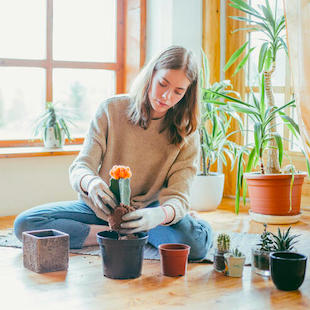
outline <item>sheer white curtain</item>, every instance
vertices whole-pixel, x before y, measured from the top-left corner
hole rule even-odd
[[[296,102],[298,114],[298,123],[300,127],[305,149],[309,159],[310,157],[310,0],[283,0],[284,2],[285,13],[287,29],[287,36],[289,55],[293,79]]]

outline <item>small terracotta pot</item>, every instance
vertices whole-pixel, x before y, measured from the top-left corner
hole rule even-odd
[[[291,193],[290,186],[292,175],[290,174],[279,174],[265,175],[254,173],[246,173],[244,175],[247,181],[249,193],[251,211],[259,214],[283,216],[288,215],[296,215],[300,213],[300,209],[302,185],[303,184],[306,173],[294,174],[294,181],[292,191],[292,207],[290,211],[290,197]]]
[[[176,277],[177,276],[181,276],[185,275],[187,267],[188,256],[190,251],[190,246],[184,244],[173,243],[169,244],[163,244],[159,245],[159,249],[161,265],[162,274],[166,276]]]

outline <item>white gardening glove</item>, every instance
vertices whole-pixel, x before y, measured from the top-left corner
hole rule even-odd
[[[141,209],[125,214],[122,218],[124,222],[121,224],[121,228],[120,233],[123,234],[131,234],[143,231],[147,231],[163,223],[166,217],[166,215],[162,207],[155,207],[153,208],[149,208]]]
[[[87,192],[88,190],[88,196],[96,206],[98,206],[106,215],[110,215],[111,213],[111,209],[109,208],[115,208],[117,204],[117,201],[114,195],[110,190],[108,186],[100,177],[95,177],[97,178],[92,179],[88,185]]]

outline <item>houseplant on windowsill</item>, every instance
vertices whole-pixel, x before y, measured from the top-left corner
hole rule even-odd
[[[58,147],[62,147],[65,141],[65,137],[71,140],[70,132],[68,127],[68,123],[73,124],[73,121],[76,117],[74,113],[52,102],[47,102],[45,112],[40,115],[37,119],[35,123],[34,130],[34,136],[41,135],[44,142],[45,147],[50,148]]]
[[[240,117],[226,105],[220,102],[215,105],[214,102],[220,98],[220,94],[234,94],[238,96],[240,95],[232,90],[230,81],[224,80],[210,85],[209,80],[209,70],[208,61],[206,56],[202,51],[204,67],[201,76],[201,116],[199,129],[200,139],[201,171],[195,178],[192,187],[190,198],[190,202],[191,208],[200,211],[208,211],[216,209],[222,200],[224,185],[224,174],[219,170],[220,162],[227,165],[227,157],[232,163],[236,151],[237,145],[228,139],[236,132],[229,133],[229,129],[232,118],[235,118],[242,124]],[[211,166],[217,162],[217,172],[211,172]],[[213,93],[207,92],[207,90],[213,91]]]
[[[277,16],[277,8],[272,10],[267,0],[265,5],[259,5],[259,11],[242,0],[231,0],[230,5],[248,14],[249,17],[232,16],[232,18],[250,23],[249,27],[241,28],[236,30],[258,31],[265,37],[260,48],[258,66],[260,89],[260,99],[251,92],[251,99],[247,102],[225,95],[219,95],[229,100],[229,105],[238,112],[250,118],[254,124],[253,137],[254,143],[246,145],[240,149],[237,155],[238,169],[236,187],[236,212],[239,212],[239,197],[243,186],[244,199],[248,187],[244,180],[248,180],[251,212],[252,218],[259,222],[278,223],[292,223],[297,221],[300,213],[301,188],[306,173],[297,173],[294,168],[281,170],[283,155],[283,136],[277,130],[278,125],[277,121],[281,120],[298,140],[299,138],[299,127],[284,111],[288,108],[294,108],[294,100],[280,106],[275,105],[271,80],[272,75],[276,67],[276,55],[281,48],[287,51],[284,35],[285,29],[284,15]],[[246,42],[232,55],[225,67],[226,70],[239,59],[249,42]],[[240,62],[236,68],[235,73],[239,71],[245,64],[254,48],[251,48]],[[260,172],[250,173],[258,164]],[[265,165],[263,155],[267,152],[267,162]],[[307,160],[308,171],[310,165]]]

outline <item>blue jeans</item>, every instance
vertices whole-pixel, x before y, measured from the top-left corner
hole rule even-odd
[[[22,240],[22,232],[26,231],[46,229],[55,229],[69,234],[70,238],[70,249],[77,249],[82,248],[83,244],[89,233],[90,229],[90,225],[101,225],[108,226],[107,222],[97,217],[90,207],[89,207],[81,200],[75,201],[66,201],[50,203],[27,210],[18,215],[14,223],[14,232],[18,239]],[[212,230],[209,224],[202,220],[197,220],[189,215],[187,215],[177,223],[169,226],[158,226],[152,229],[148,233],[149,237],[148,242],[157,248],[161,243],[184,243],[190,245],[191,249],[189,259],[193,260],[203,258],[212,245]],[[157,201],[147,207],[155,207],[159,205]]]

